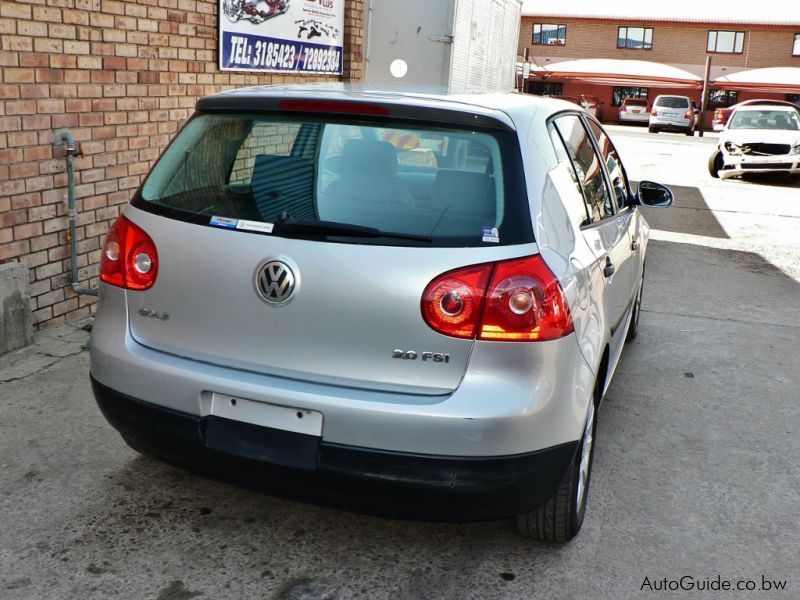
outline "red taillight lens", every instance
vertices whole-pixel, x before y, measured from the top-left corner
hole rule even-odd
[[[557,339],[572,333],[574,329],[570,312],[560,284],[539,255],[529,257],[475,266],[446,273],[430,283],[423,294],[422,310],[425,320],[434,330],[452,337],[507,341],[527,341]]]
[[[658,116],[657,110],[654,106],[651,112],[651,116]]]
[[[684,118],[687,119],[691,119],[693,118],[693,114],[691,110],[687,110],[684,115]]]
[[[539,255],[497,263],[490,284],[478,338],[489,340],[525,341],[556,339],[572,333],[574,329],[570,312],[562,290],[558,281]]]
[[[424,319],[434,330],[449,336],[469,339],[475,337],[483,307],[485,292],[492,269],[492,264],[484,264],[457,270],[446,273],[432,281],[425,289],[422,299],[422,311]]]
[[[122,288],[139,291],[148,289],[155,283],[158,269],[158,258],[155,245],[150,236],[139,227],[124,217],[120,217],[111,227],[106,238],[102,253],[100,267],[100,278],[103,282]]]

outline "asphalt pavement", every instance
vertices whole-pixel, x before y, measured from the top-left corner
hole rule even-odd
[[[721,182],[708,176],[704,165],[716,139],[649,133],[643,128],[609,127],[632,180],[656,179],[675,188],[677,204],[669,210],[645,212],[653,227],[639,337],[627,347],[599,418],[596,459],[585,525],[576,540],[562,547],[536,543],[518,537],[511,520],[466,524],[423,523],[381,519],[279,499],[198,476],[130,451],[98,412],[89,388],[86,321],[38,333],[35,346],[0,357],[0,599],[183,599],[380,600],[710,598],[800,598],[800,528],[797,517],[800,469],[800,184],[781,177]],[[754,590],[715,591],[726,583]]]

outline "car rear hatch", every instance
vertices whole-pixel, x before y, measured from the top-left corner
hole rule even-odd
[[[683,122],[687,120],[686,114],[690,109],[691,105],[686,99],[678,97],[665,97],[657,99],[653,107],[659,119],[667,120],[673,122]]]
[[[128,208],[125,216],[147,233],[157,249],[158,277],[151,289],[127,292],[131,335],[138,343],[168,353],[218,365],[311,382],[428,395],[444,394],[458,387],[468,364],[474,341],[441,335],[425,324],[420,307],[423,291],[436,276],[457,267],[533,253],[532,236],[518,144],[508,126],[485,119],[480,128],[456,122],[446,125],[393,118],[385,105],[356,103],[345,107],[300,105],[290,110],[251,112],[216,110],[197,113],[166,151]]]

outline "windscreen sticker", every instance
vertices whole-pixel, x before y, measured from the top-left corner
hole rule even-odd
[[[237,219],[216,216],[212,216],[209,223],[211,225],[231,229],[235,229],[237,225]]]
[[[484,227],[483,232],[482,241],[488,243],[500,243],[499,233],[498,229],[495,227]]]
[[[249,231],[260,232],[269,234],[273,232],[274,225],[273,223],[244,220],[237,220],[236,229]]]

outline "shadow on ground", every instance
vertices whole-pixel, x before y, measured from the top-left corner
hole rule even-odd
[[[642,207],[642,212],[650,225],[654,229],[694,235],[726,239],[730,238],[725,231],[708,206],[700,189],[696,187],[669,185],[674,195],[674,205],[667,211],[662,209]]]

